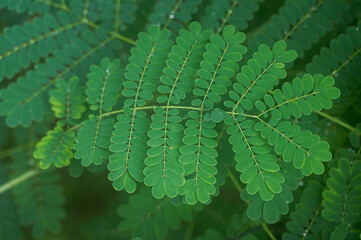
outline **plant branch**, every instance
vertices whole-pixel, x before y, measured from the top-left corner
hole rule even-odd
[[[270,239],[275,240],[277,240],[270,230],[269,230],[268,226],[264,223],[261,224],[262,227],[270,238]]]
[[[345,61],[336,69],[331,73],[331,76],[336,77],[335,75],[342,69],[355,57],[361,52],[361,48],[358,49]]]
[[[199,111],[202,109],[200,108],[191,107],[183,106],[147,106],[143,107],[140,107],[130,108],[133,112],[134,110],[137,111],[144,110],[155,109],[156,107],[160,107],[164,109],[166,108],[173,109],[177,109],[192,110]],[[122,109],[118,110],[117,110],[105,113],[104,112],[103,114],[96,116],[101,118],[103,117],[110,116],[116,114],[122,113],[125,111]],[[71,131],[80,127],[83,123],[83,122],[76,125],[69,129]]]
[[[132,45],[135,45],[136,43],[135,41],[122,35],[115,31],[110,31],[109,34],[111,36],[119,39]],[[99,25],[93,22],[88,20],[87,18],[83,18],[82,21],[84,23],[93,28],[98,28],[99,26]]]
[[[231,180],[235,186],[239,193],[240,194],[242,193],[242,189],[238,181],[233,173],[230,169],[228,169],[228,173]]]
[[[300,19],[299,20],[293,27],[283,38],[284,41],[288,39],[292,34],[294,32],[311,16],[314,12],[318,10],[319,7],[323,4],[324,0],[320,0],[315,6],[310,8],[309,12]]]
[[[67,12],[70,12],[71,11],[69,7],[66,5],[64,1],[63,0],[61,4],[53,2],[49,0],[37,0],[37,1],[48,5],[55,8],[61,9]]]
[[[8,190],[25,181],[31,178],[41,172],[38,170],[29,170],[23,174],[7,182],[0,186],[0,195],[7,191]]]
[[[341,126],[351,131],[355,132],[360,135],[361,133],[356,130],[355,128],[348,124],[338,119],[323,112],[320,112],[316,111],[314,112],[321,116]]]

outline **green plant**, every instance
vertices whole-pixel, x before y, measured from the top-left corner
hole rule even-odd
[[[238,0],[115,0],[94,1],[2,0],[0,12],[8,22],[0,36],[0,139],[0,239],[158,239],[357,239],[361,237],[360,113],[361,33],[361,2],[357,0],[288,0],[284,1]],[[20,18],[12,19],[14,10]]]

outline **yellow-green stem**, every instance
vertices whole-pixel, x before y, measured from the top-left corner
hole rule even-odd
[[[25,181],[31,178],[39,173],[41,171],[35,170],[30,170],[15,178],[14,179],[7,182],[0,186],[0,195],[4,193],[8,190]]]

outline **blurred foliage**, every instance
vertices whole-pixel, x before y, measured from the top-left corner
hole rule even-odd
[[[361,0],[202,0],[84,0],[80,1],[60,0],[1,0],[0,6],[0,240],[31,239],[61,240],[66,239],[93,240],[132,239],[213,240],[294,239],[361,239],[361,174],[360,169],[361,147],[361,37],[360,32]],[[102,84],[110,70],[118,78],[131,80],[132,76],[124,77],[124,72],[131,69],[129,57],[137,54],[137,50],[131,50],[136,40],[144,38],[140,32],[149,32],[151,23],[170,30],[168,39],[175,40],[181,29],[188,29],[193,21],[199,21],[203,27],[219,33],[230,23],[247,36],[244,44],[248,49],[234,73],[240,73],[262,43],[274,50],[274,43],[283,39],[289,48],[297,52],[298,56],[294,63],[285,62],[286,77],[273,86],[282,90],[283,83],[291,83],[295,76],[302,77],[306,73],[333,77],[341,95],[332,108],[323,112],[313,111],[310,115],[292,118],[292,126],[298,126],[304,131],[308,130],[330,145],[332,159],[325,164],[321,176],[304,174],[284,162],[281,154],[275,160],[286,179],[282,184],[284,191],[268,203],[260,194],[250,195],[246,190],[248,185],[241,181],[232,148],[221,110],[205,116],[217,123],[213,127],[219,135],[214,139],[218,153],[214,189],[203,204],[187,205],[183,196],[154,198],[163,194],[151,192],[151,187],[139,185],[136,190],[132,182],[127,186],[112,185],[108,168],[109,156],[118,152],[108,150],[112,133],[97,114],[106,114],[116,109],[122,109],[126,95],[120,96],[115,79],[110,78],[107,90]],[[84,153],[92,153],[91,158],[77,153],[73,159],[74,136],[66,135],[67,130],[77,130],[81,125],[83,130],[77,139],[98,140]],[[90,134],[98,122],[102,128],[100,140]],[[164,65],[168,54],[173,50],[169,46],[160,62]],[[146,106],[156,105],[159,91]],[[191,106],[192,98],[184,98],[185,106]],[[102,95],[105,90],[107,98],[103,106]],[[162,71],[155,71],[153,77],[163,75]],[[134,193],[118,192],[121,188]],[[149,145],[143,141],[143,150]],[[232,84],[237,78],[231,76]],[[231,101],[227,93],[224,98]],[[184,120],[190,118],[185,113]],[[78,143],[77,150],[83,147]],[[84,108],[85,98],[88,105]],[[68,150],[65,155],[62,149]]]

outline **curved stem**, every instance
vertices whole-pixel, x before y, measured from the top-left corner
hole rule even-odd
[[[238,181],[233,173],[230,169],[228,169],[228,173],[231,180],[240,194],[242,193],[242,189]],[[247,202],[246,202],[247,204],[249,203]]]
[[[323,112],[320,112],[316,111],[314,112],[321,116],[328,119],[329,120],[351,131],[355,132],[360,135],[361,133],[358,132],[355,128],[348,124],[338,119]]]
[[[345,61],[336,69],[329,75],[334,76],[342,69],[355,57],[360,53],[361,53],[361,48],[358,49]]]
[[[157,107],[173,109],[178,109],[191,110],[200,111],[201,109],[199,108],[183,106],[146,106],[144,107],[139,107],[131,108],[131,110],[136,111],[153,109]],[[122,109],[113,111],[105,113],[104,113],[98,116],[98,117],[102,117],[109,116],[116,114],[122,113],[125,111]],[[76,129],[80,127],[83,123],[83,122],[76,125],[69,129],[71,131]]]
[[[262,227],[270,238],[270,239],[275,240],[277,240],[270,230],[269,230],[268,226],[264,223],[260,224],[262,225]]]
[[[8,190],[23,182],[28,179],[31,178],[41,172],[37,170],[30,170],[17,177],[16,178],[9,181],[0,186],[0,195],[7,191]]]

